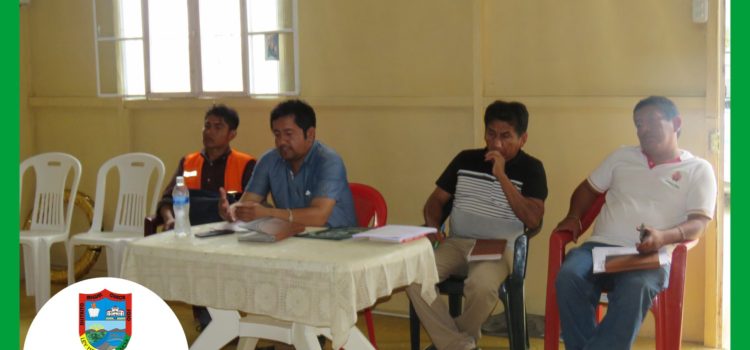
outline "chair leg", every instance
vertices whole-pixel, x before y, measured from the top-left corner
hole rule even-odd
[[[500,286],[498,295],[500,300],[503,304],[504,309],[504,313],[506,321],[506,331],[508,335],[509,340],[509,344],[513,344],[514,336],[512,330],[511,314],[510,309],[511,308],[510,304],[508,286],[508,279],[506,279]]]
[[[121,275],[121,268],[124,252],[127,242],[123,241],[124,242],[116,242],[112,244],[112,249],[109,250],[109,252],[113,253],[112,266],[111,268],[108,268],[108,273],[110,277],[115,277],[119,278]]]
[[[451,294],[447,297],[449,297],[449,312],[452,317],[455,318],[461,315],[462,311],[462,299],[463,295],[461,294]]]
[[[509,307],[506,313],[510,315],[508,325],[508,331],[510,339],[510,348],[513,350],[524,350],[528,349],[526,315],[524,296],[524,288],[523,281],[517,281],[512,279],[508,279],[508,305]]]
[[[50,285],[51,281],[50,276],[50,245],[43,240],[40,240],[36,246],[36,279],[35,277],[36,291],[35,299],[36,311],[38,312],[50,297]]]
[[[409,306],[409,310],[410,332],[411,350],[420,350],[420,321],[418,316],[413,306],[410,301]]]
[[[34,259],[35,254],[33,246],[27,245],[22,245],[23,249],[24,266],[25,278],[25,287],[27,296],[34,296],[36,288],[35,281],[35,269],[36,263]]]
[[[368,337],[371,344],[377,349],[375,334],[374,323],[372,315],[372,310],[371,308],[367,308],[364,310],[364,314],[368,331]]]
[[[75,242],[72,239],[64,242],[66,251],[67,261],[67,276],[68,282],[67,280],[68,285],[75,283],[74,260],[75,262],[74,255]]]
[[[113,269],[112,264],[113,266],[113,259],[114,253],[111,251],[113,250],[109,245],[105,245],[107,246],[104,246],[104,252],[106,256],[107,266],[107,276],[111,276],[112,271]]]
[[[652,311],[654,315],[656,323],[656,350],[678,350],[681,348],[682,322],[683,311],[681,303],[678,302],[668,293],[661,292],[654,300],[652,307]]]

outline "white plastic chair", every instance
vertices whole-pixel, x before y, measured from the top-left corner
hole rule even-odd
[[[24,265],[26,284],[26,294],[35,296],[36,311],[38,311],[50,297],[50,249],[53,243],[63,242],[67,245],[74,205],[74,196],[77,191],[81,174],[81,163],[74,157],[68,154],[55,152],[41,154],[24,160],[20,165],[19,188],[23,190],[23,178],[25,173],[31,166],[34,170],[36,178],[34,201],[30,229],[20,231],[20,242],[24,250]],[[71,169],[73,173],[70,190],[71,197],[68,201],[67,208],[63,208],[66,182]],[[19,191],[19,204],[21,201],[21,191]]]
[[[93,222],[89,232],[73,235],[66,246],[68,261],[68,284],[75,283],[74,264],[74,246],[79,245],[100,245],[106,247],[108,275],[112,277],[119,277],[124,250],[128,242],[144,236],[144,218],[148,212],[154,212],[156,206],[165,171],[163,162],[158,158],[148,153],[129,153],[112,158],[103,164],[98,172]],[[107,174],[114,168],[118,169],[120,182],[114,223],[112,231],[104,232],[102,226],[105,198]],[[157,178],[150,192],[152,199],[149,207],[145,206],[149,195],[149,182],[154,171],[157,171]]]

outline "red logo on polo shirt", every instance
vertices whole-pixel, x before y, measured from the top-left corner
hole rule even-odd
[[[680,181],[680,180],[682,176],[680,171],[675,171],[677,172],[673,173],[671,177],[673,181],[677,182]]]

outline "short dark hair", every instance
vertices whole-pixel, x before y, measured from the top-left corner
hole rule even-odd
[[[638,110],[648,106],[652,106],[656,107],[663,113],[666,120],[670,121],[676,117],[679,116],[679,112],[675,104],[669,99],[663,96],[650,96],[639,101],[636,105],[633,111],[634,115]]]
[[[306,139],[307,135],[307,130],[311,127],[316,127],[316,118],[314,110],[311,106],[302,100],[292,99],[283,102],[277,105],[271,112],[270,118],[271,128],[273,122],[278,119],[286,116],[293,115],[294,117],[295,124],[302,129]]]
[[[485,128],[492,122],[497,120],[506,122],[514,128],[519,137],[527,131],[529,114],[525,105],[519,102],[507,102],[498,100],[487,106],[484,117]]]
[[[236,130],[239,125],[239,117],[237,112],[233,109],[221,104],[217,105],[213,105],[206,113],[204,117],[204,121],[210,116],[214,116],[221,117],[225,122],[228,126],[230,130]]]

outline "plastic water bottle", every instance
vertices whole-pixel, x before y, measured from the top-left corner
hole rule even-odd
[[[172,193],[173,205],[173,209],[175,216],[175,220],[174,231],[177,238],[185,238],[191,236],[191,225],[189,219],[190,206],[189,191],[184,182],[184,179],[181,175],[176,178],[176,183]]]

